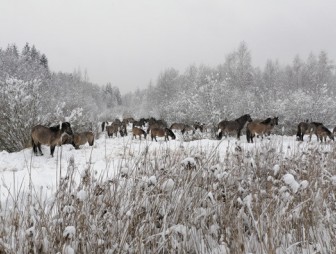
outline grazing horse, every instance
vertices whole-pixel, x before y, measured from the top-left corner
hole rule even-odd
[[[165,141],[169,141],[169,136],[174,140],[176,137],[172,130],[171,130],[167,128],[161,129],[163,128],[153,128],[149,131],[151,131],[151,136],[152,142],[154,138],[156,142],[157,141],[156,137],[165,137]]]
[[[138,134],[140,141],[141,139],[141,135],[143,135],[146,140],[147,133],[142,129],[137,127],[134,127],[132,128],[133,138],[137,138],[136,137]]]
[[[61,145],[62,143],[62,137],[64,133],[65,133],[72,136],[73,134],[71,127],[69,122],[63,122],[63,123],[56,126],[51,127],[47,127],[40,125],[38,125],[32,128],[31,134],[31,138],[33,147],[33,151],[36,156],[38,152],[37,149],[38,149],[40,153],[40,155],[44,155],[43,154],[41,150],[41,144],[48,145],[50,146],[50,153],[53,158],[54,151],[56,145]]]
[[[335,141],[334,140],[334,136],[332,132],[326,127],[323,125],[318,125],[316,128],[315,133],[317,137],[317,139],[321,141],[322,143],[324,139],[324,141],[325,143],[328,136],[331,140]]]
[[[305,134],[309,134],[309,140],[311,141],[312,136],[313,134],[317,135],[316,132],[316,128],[321,125],[323,125],[322,123],[316,122],[309,122],[311,123],[305,122],[301,122],[298,124],[297,139],[299,141],[303,141],[303,138]]]
[[[224,132],[225,133],[227,134],[233,132],[237,133],[237,139],[240,139],[241,131],[247,122],[252,122],[252,120],[249,114],[246,114],[234,120],[230,121],[225,120],[221,121],[218,125],[218,134],[217,139],[221,139]]]
[[[85,132],[79,133],[75,133],[73,136],[73,140],[72,145],[76,148],[74,149],[79,149],[79,146],[82,145],[83,145],[88,142],[90,146],[93,146],[94,142],[94,136],[93,132],[89,131]]]
[[[66,133],[63,133],[62,138],[62,145],[67,144],[73,144],[73,135],[70,135]]]
[[[268,118],[263,121],[253,121],[247,124],[246,129],[246,135],[248,143],[253,143],[253,138],[256,134],[257,135],[261,136],[262,139],[264,135],[270,135],[271,130],[273,129],[275,125],[278,125],[278,117],[273,117],[275,118]]]

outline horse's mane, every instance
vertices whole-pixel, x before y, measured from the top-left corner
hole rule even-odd
[[[49,127],[49,128],[52,132],[56,132],[60,130],[60,125],[58,124],[59,125]]]
[[[268,124],[271,123],[272,118],[271,120],[271,118],[268,118],[266,119],[260,123],[264,124]]]
[[[322,125],[324,125],[322,123],[318,122],[311,122],[310,124],[317,126]]]
[[[247,114],[243,115],[233,121],[238,121],[242,119],[244,119],[250,116],[248,115],[250,114]]]
[[[70,123],[68,122],[63,122],[61,128],[59,123],[58,125],[49,127],[50,130],[54,132],[56,132],[62,128],[62,130],[64,126],[66,126],[70,127]]]
[[[321,127],[323,131],[326,131],[329,136],[331,133],[331,132],[328,128],[323,125]]]

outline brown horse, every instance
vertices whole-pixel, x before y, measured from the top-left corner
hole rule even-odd
[[[94,136],[93,132],[89,131],[85,132],[79,133],[75,133],[73,136],[73,141],[72,143],[75,148],[75,149],[79,149],[79,146],[82,145],[86,144],[88,142],[90,146],[93,146],[94,142]]]
[[[38,125],[32,128],[31,134],[31,138],[33,147],[33,151],[36,156],[38,152],[37,149],[38,149],[40,153],[40,155],[44,155],[43,154],[41,150],[41,144],[48,145],[50,146],[50,152],[51,156],[53,156],[56,144],[57,145],[61,145],[62,143],[62,135],[65,133],[69,134],[67,135],[72,135],[73,133],[69,122],[63,122],[62,124],[55,126],[51,127],[47,127],[40,125]]]
[[[143,135],[146,140],[147,133],[142,129],[137,127],[134,127],[132,128],[133,138],[137,138],[136,137],[138,134],[140,141],[141,139],[141,135]]]
[[[224,132],[227,136],[230,133],[234,132],[237,134],[237,138],[240,139],[241,131],[247,122],[252,122],[252,120],[249,114],[246,114],[234,120],[229,121],[225,120],[221,121],[218,125],[218,134],[217,139],[221,139]]]
[[[318,126],[323,125],[322,123],[318,122],[312,122],[308,123],[307,121],[305,122],[301,122],[298,124],[297,139],[297,140],[302,141],[305,134],[309,134],[309,140],[311,141],[312,136],[313,134],[317,135],[316,133],[316,129]]]
[[[324,141],[325,143],[328,136],[331,140],[335,141],[334,140],[334,136],[332,132],[327,128],[323,125],[319,125],[316,127],[315,134],[317,135],[317,139],[321,141],[322,143],[324,139]]]
[[[152,142],[154,138],[156,142],[157,141],[156,137],[165,137],[165,141],[169,141],[169,136],[174,140],[176,137],[172,130],[171,130],[167,128],[161,129],[163,128],[153,128],[149,131],[151,132],[151,136]]]
[[[252,142],[253,144],[253,137],[256,135],[261,136],[262,139],[264,135],[270,135],[271,131],[274,127],[276,125],[278,125],[278,117],[273,117],[275,118],[268,118],[263,121],[253,121],[247,124],[246,131],[246,135],[248,143]]]
[[[118,131],[121,137],[127,135],[127,129],[125,124],[120,121],[121,120],[116,119],[116,121],[111,124],[112,125],[106,126],[106,130],[108,135],[108,137],[113,137],[113,134],[115,134],[116,138],[118,135]]]

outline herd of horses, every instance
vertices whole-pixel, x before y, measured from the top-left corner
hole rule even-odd
[[[109,138],[120,135],[122,137],[128,135],[127,128],[131,123],[133,139],[139,137],[140,141],[142,136],[146,139],[150,133],[151,140],[157,141],[156,137],[164,137],[164,141],[169,141],[169,138],[176,139],[175,132],[180,131],[182,135],[186,133],[190,133],[194,134],[196,130],[203,132],[208,130],[208,126],[197,122],[192,125],[181,123],[173,123],[169,128],[165,120],[157,120],[153,117],[148,119],[142,118],[139,121],[132,118],[126,118],[121,121],[117,118],[111,123],[104,121],[101,125],[101,131],[106,133]],[[31,135],[31,140],[34,154],[38,156],[38,151],[42,156],[41,144],[50,146],[50,154],[53,156],[56,145],[71,144],[77,149],[88,142],[91,147],[94,143],[94,133],[89,131],[78,133],[73,133],[69,122],[63,122],[56,126],[48,127],[42,125],[38,125],[32,128]],[[268,118],[264,120],[253,120],[249,114],[245,114],[238,118],[233,120],[224,120],[218,123],[216,127],[216,138],[220,140],[224,135],[225,137],[235,135],[239,140],[245,127],[246,136],[248,143],[253,143],[253,137],[260,137],[269,136],[276,125],[278,125],[278,117]],[[328,136],[332,141],[336,132],[336,126],[332,132],[320,122],[311,122],[307,121],[298,123],[297,140],[303,141],[304,135],[309,135],[309,140],[311,140],[312,135],[315,134],[318,140],[326,142]]]

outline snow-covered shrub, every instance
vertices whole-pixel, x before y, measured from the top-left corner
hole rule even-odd
[[[41,97],[39,93],[41,85],[41,81],[37,80],[27,82],[13,78],[9,78],[2,82],[0,80],[0,109],[1,107],[0,116],[0,150],[15,151],[25,148],[29,146],[31,137],[30,136],[31,128],[38,123],[46,120],[46,117],[43,113],[43,106],[41,102]]]

